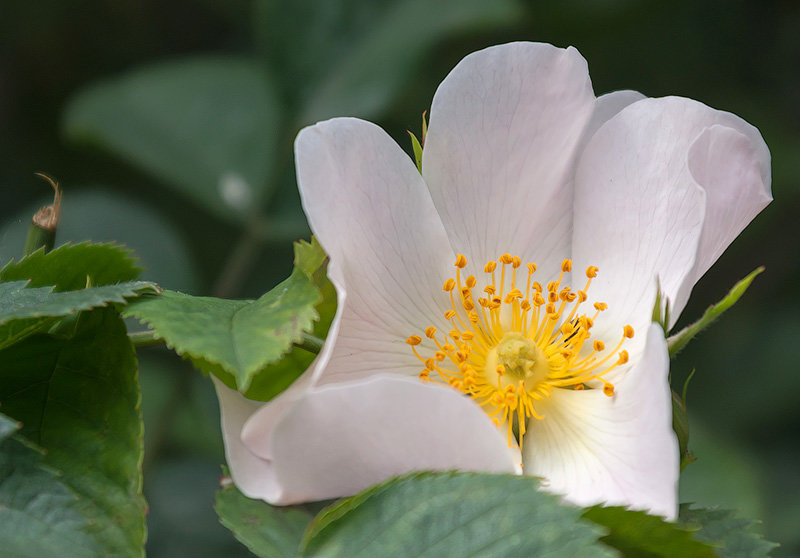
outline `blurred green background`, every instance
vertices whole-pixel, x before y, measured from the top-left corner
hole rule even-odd
[[[553,0],[525,3],[512,0],[300,0],[292,2],[232,0],[80,0],[76,2],[3,0],[0,43],[0,263],[19,256],[31,214],[50,199],[49,186],[32,176],[35,170],[50,173],[64,185],[65,201],[58,241],[118,240],[134,248],[148,270],[144,276],[168,288],[200,295],[255,298],[289,274],[292,240],[309,235],[299,204],[293,172],[292,139],[301,126],[329,116],[356,115],[377,121],[406,148],[406,128],[418,132],[421,112],[429,106],[435,87],[461,57],[479,48],[512,40],[535,40],[576,46],[588,61],[596,94],[630,87],[651,96],[681,94],[738,114],[760,128],[772,152],[775,202],[762,213],[699,284],[679,326],[698,316],[737,280],[759,265],[768,267],[738,305],[673,361],[673,378],[678,385],[696,367],[688,401],[693,430],[690,445],[698,459],[682,475],[681,500],[743,509],[749,516],[763,519],[766,535],[782,544],[775,556],[800,555],[800,392],[796,378],[800,359],[800,256],[796,234],[800,186],[800,3],[795,1],[679,0],[668,3],[638,0]],[[244,556],[248,554],[217,521],[212,505],[222,457],[216,402],[210,383],[173,355],[156,348],[139,351],[146,432],[145,490],[149,505],[149,556]]]

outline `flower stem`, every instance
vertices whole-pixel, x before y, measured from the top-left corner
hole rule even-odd
[[[314,354],[318,354],[321,350],[324,343],[324,340],[317,337],[311,334],[303,332],[303,340],[295,345],[305,350]]]

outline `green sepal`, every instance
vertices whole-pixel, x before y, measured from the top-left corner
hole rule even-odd
[[[412,147],[416,165],[419,172],[422,173],[422,153],[423,149],[421,143],[411,131],[407,131],[411,139]]]
[[[706,328],[726,311],[736,303],[746,291],[756,276],[763,272],[765,268],[763,266],[756,269],[744,278],[735,284],[725,297],[717,303],[709,307],[698,321],[686,327],[679,332],[668,338],[669,356],[673,357],[689,343],[695,336]]]

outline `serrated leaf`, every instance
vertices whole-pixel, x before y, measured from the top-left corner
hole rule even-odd
[[[722,300],[708,308],[697,322],[686,327],[674,335],[668,338],[669,356],[673,357],[695,337],[699,333],[705,329],[738,301],[748,288],[757,275],[764,271],[765,267],[759,267],[743,279],[736,283],[726,296]]]
[[[11,281],[29,279],[32,287],[56,286],[54,290],[61,291],[84,289],[87,285],[87,277],[91,286],[103,286],[137,279],[142,270],[129,250],[122,246],[111,243],[85,243],[72,245],[66,244],[46,253],[42,249],[16,262],[12,260],[0,272],[0,281]]]
[[[766,558],[778,544],[766,540],[755,530],[760,522],[744,518],[737,517],[738,513],[733,510],[698,508],[692,508],[690,504],[682,504],[678,522],[683,528],[695,530],[695,538],[705,541],[717,547],[716,551],[718,556],[725,558]]]
[[[303,240],[294,243],[295,256],[294,263],[295,267],[308,275],[319,290],[322,297],[320,302],[315,307],[319,316],[311,333],[320,340],[326,337],[337,308],[337,296],[334,288],[326,274],[328,258],[316,239],[312,238],[310,243]],[[246,398],[267,402],[282,392],[311,365],[316,355],[294,345],[291,350],[279,361],[269,365],[256,374],[251,385],[245,394]],[[233,386],[232,382],[226,385]]]
[[[6,440],[0,439],[0,547],[2,555],[9,558],[58,556],[68,558],[91,558],[103,555],[103,547],[88,533],[90,526],[84,514],[86,503],[64,482],[59,472],[42,464],[42,452],[14,437]]]
[[[55,323],[55,318],[71,315],[83,310],[105,306],[111,303],[126,303],[128,299],[136,297],[143,293],[158,291],[157,285],[149,282],[134,281],[86,289],[63,292],[53,292],[53,287],[25,288],[28,281],[13,281],[0,284],[0,349],[7,347],[35,333],[42,331]]]
[[[392,101],[423,60],[426,54],[446,36],[473,29],[478,26],[484,29],[512,23],[520,15],[518,3],[508,0],[495,0],[491,2],[480,0],[442,0],[432,3],[427,0],[405,0],[391,3],[358,32],[335,38],[340,45],[339,54],[321,68],[328,72],[321,81],[307,90],[310,94],[301,119],[304,124],[343,114],[362,117],[375,116]],[[272,26],[287,18],[281,14],[276,14]],[[350,19],[360,19],[361,14],[354,9]],[[322,14],[330,17],[332,9],[327,9]],[[315,75],[325,75],[319,69]],[[312,11],[312,19],[319,19]]]
[[[243,216],[265,200],[271,180],[280,129],[281,107],[271,81],[258,65],[246,59],[215,57],[196,57],[143,67],[113,79],[94,85],[79,93],[68,105],[63,124],[64,133],[71,140],[95,145],[143,169],[219,216],[241,224]]]
[[[288,507],[274,507],[262,501],[249,499],[231,484],[217,492],[215,509],[222,524],[234,533],[235,537],[249,548],[252,553],[262,558],[279,558],[292,557],[297,554],[304,532],[313,516],[307,512]]]
[[[46,450],[42,463],[59,471],[61,482],[81,499],[81,515],[86,519],[84,532],[100,545],[102,553],[81,554],[78,547],[74,555],[142,556],[145,531],[144,513],[145,505],[141,492],[142,428],[135,356],[122,321],[114,309],[102,308],[79,314],[74,333],[71,338],[37,335],[0,351],[0,404],[4,413],[23,424],[21,435]],[[36,537],[36,531],[29,530],[18,533],[25,538]],[[39,555],[72,555],[68,545],[60,553]]]
[[[544,556],[555,557],[587,557],[612,555],[607,548],[597,542],[602,529],[580,517],[581,509],[560,505],[557,497],[540,491],[538,481],[533,477],[459,473],[417,473],[390,480],[351,498],[344,499],[321,513],[310,526],[303,543],[300,555],[317,557],[432,556],[478,556],[491,551],[492,557]]]
[[[710,558],[715,557],[714,548],[695,539],[690,532],[683,529],[674,523],[665,522],[662,518],[639,511],[635,511],[620,507],[612,507],[592,506],[583,513],[583,517],[608,529],[609,533],[600,539],[603,543],[616,549],[624,556],[641,556],[671,558],[675,557]]]
[[[166,290],[162,295],[132,304],[123,312],[126,317],[135,317],[151,326],[157,335],[179,354],[189,358],[201,365],[206,362],[212,365],[207,372],[216,373],[219,367],[234,377],[238,391],[246,392],[255,374],[269,364],[275,362],[290,350],[292,343],[301,340],[303,332],[310,330],[318,315],[314,307],[321,299],[319,291],[303,271],[295,271],[289,278],[257,300],[228,300],[209,297],[197,297]],[[230,382],[230,377],[219,376],[221,380]]]

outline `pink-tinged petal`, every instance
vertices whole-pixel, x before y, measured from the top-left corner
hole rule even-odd
[[[691,145],[688,157],[689,169],[696,182],[706,191],[706,214],[693,272],[677,299],[686,301],[694,283],[701,277],[745,227],[772,199],[770,187],[770,156],[765,144],[756,130],[756,138],[728,126],[714,125],[702,132]],[[739,130],[747,131],[745,127],[753,128],[743,122],[739,122]]]
[[[312,390],[281,411],[276,422],[274,416],[265,417],[268,407],[254,414],[247,422],[242,432],[244,446],[261,459],[269,471],[263,483],[270,485],[261,497],[274,504],[290,504],[347,496],[392,476],[415,470],[440,470],[458,469],[470,471],[519,472],[520,457],[518,450],[510,448],[489,417],[472,401],[450,388],[401,377],[380,376],[357,382],[335,384]]]
[[[690,145],[701,131],[704,114],[697,102],[690,105],[670,99],[644,99],[630,105],[608,121],[596,132],[584,150],[576,172],[573,244],[574,268],[579,274],[589,265],[599,266],[599,273],[588,292],[589,300],[606,302],[609,307],[595,322],[593,335],[610,344],[620,339],[623,325],[630,323],[639,334],[626,347],[634,359],[643,347],[643,333],[649,324],[655,297],[657,276],[663,290],[673,303],[674,314],[678,314],[682,308],[675,298],[693,268],[705,212],[705,194],[695,181],[687,165],[687,157]]]
[[[585,61],[574,48],[562,49],[540,43],[512,43],[485,49],[467,56],[450,73],[438,88],[432,102],[430,121],[423,153],[423,174],[455,250],[464,253],[480,270],[485,262],[507,252],[537,263],[542,282],[556,273],[562,259],[569,256],[569,233],[571,225],[572,179],[576,154],[584,129],[592,115],[595,100]]]
[[[450,304],[442,289],[442,282],[452,274],[454,254],[426,187],[413,162],[385,132],[373,124],[353,118],[339,118],[316,124],[301,131],[295,143],[298,182],[303,205],[312,230],[330,257],[329,272],[341,296],[348,294],[339,317],[339,333],[328,362],[319,378],[320,384],[357,379],[377,371],[413,374],[421,367],[404,340],[409,336],[421,333],[427,325],[446,326],[443,314]]]
[[[654,323],[647,332],[647,345],[642,360],[616,386],[616,394],[609,398],[600,390],[563,390],[555,392],[541,407],[545,415],[543,420],[531,419],[523,445],[525,474],[544,477],[547,490],[564,496],[567,501],[580,506],[604,503],[646,510],[674,521],[677,514],[677,485],[679,474],[679,448],[672,427],[671,395],[667,379],[669,360],[663,330]]]

